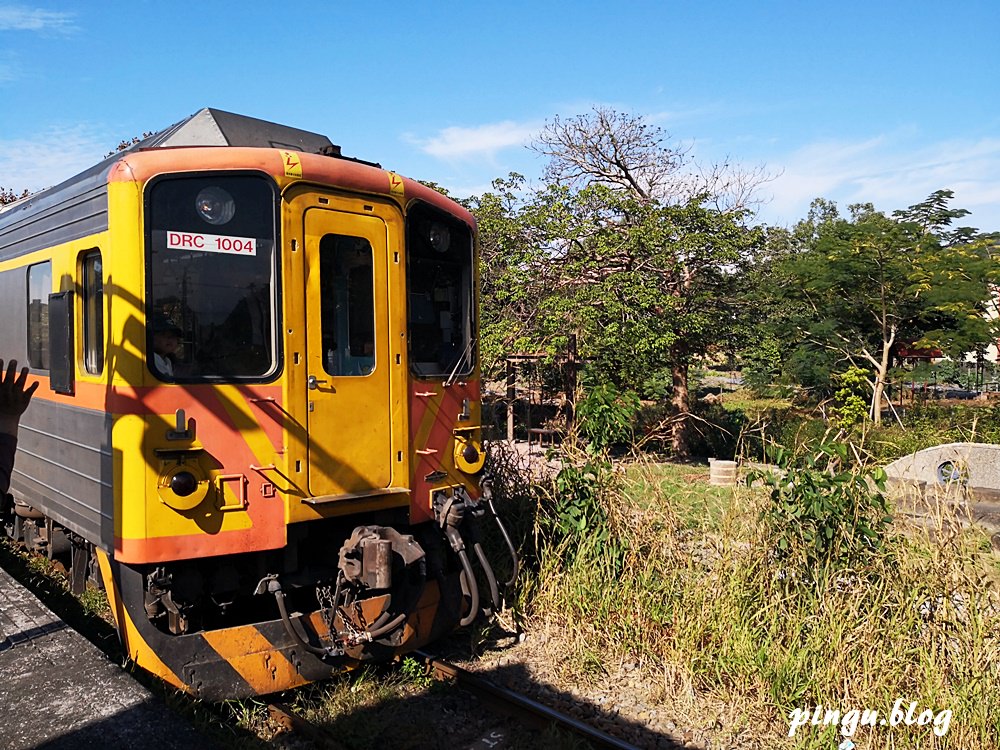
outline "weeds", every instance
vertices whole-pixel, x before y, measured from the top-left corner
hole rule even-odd
[[[865,473],[849,466],[847,446],[841,443],[820,443],[813,452],[799,461],[778,445],[770,451],[771,467],[750,472],[747,483],[760,483],[768,494],[769,501],[761,512],[776,558],[790,567],[789,573],[809,581],[815,580],[817,571],[824,569],[837,571],[862,566],[882,550],[887,527],[892,522],[885,494],[886,474],[880,467]]]
[[[400,671],[405,679],[416,689],[426,689],[430,687],[434,681],[425,665],[410,656],[404,657],[400,665]]]
[[[825,447],[783,479],[775,475],[758,488],[736,490],[726,508],[698,517],[692,497],[675,498],[677,482],[664,482],[662,470],[638,464],[623,478],[611,468],[603,481],[586,481],[587,522],[567,539],[572,523],[543,527],[524,605],[531,628],[560,641],[560,669],[565,680],[585,684],[602,678],[602,665],[635,661],[646,676],[649,696],[692,725],[703,723],[705,706],[724,706],[731,738],[748,728],[768,747],[836,747],[830,727],[803,727],[793,740],[787,737],[791,710],[814,706],[890,710],[897,699],[955,713],[948,733],[940,738],[911,727],[865,727],[855,739],[860,747],[932,747],[986,750],[1000,744],[1000,570],[982,534],[945,517],[953,504],[941,503],[940,518],[922,529],[889,524],[889,510],[880,473],[843,470],[841,448]],[[542,498],[556,509],[568,507],[557,498]],[[808,570],[790,586],[789,572]]]

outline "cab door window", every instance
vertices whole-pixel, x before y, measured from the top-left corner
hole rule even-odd
[[[321,281],[320,288],[321,331],[323,354],[323,366],[326,373],[335,376],[363,376],[371,373],[375,366],[375,353],[374,260],[372,246],[366,238],[329,234],[321,239],[319,248]]]

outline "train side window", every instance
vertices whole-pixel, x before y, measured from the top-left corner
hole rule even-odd
[[[99,250],[85,255],[82,264],[84,363],[88,373],[97,375],[103,371],[104,361],[104,299],[102,259]]]
[[[363,376],[372,373],[375,367],[374,344],[375,339],[374,278],[374,257],[372,247],[367,239],[342,235],[326,235],[320,241],[320,288],[321,333],[324,369],[328,374],[336,376]]]
[[[52,290],[51,262],[45,262],[29,266],[27,272],[28,294],[27,319],[28,359],[31,368],[41,370],[49,370],[49,364],[48,298]]]

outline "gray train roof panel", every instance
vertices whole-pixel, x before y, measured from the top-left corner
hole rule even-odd
[[[209,108],[205,108],[151,139],[161,136],[155,145],[164,147],[209,145],[214,146],[237,146],[290,149],[310,153],[325,153],[340,156],[339,147],[334,146],[326,136],[258,119]]]

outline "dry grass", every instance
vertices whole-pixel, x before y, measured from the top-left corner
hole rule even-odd
[[[759,520],[763,494],[739,489],[723,503],[717,491],[686,482],[688,468],[633,467],[619,475],[602,496],[613,545],[583,538],[569,555],[566,546],[543,548],[524,609],[533,627],[560,633],[560,671],[566,682],[586,685],[615,663],[637,662],[653,700],[692,726],[716,725],[719,742],[741,738],[739,747],[831,748],[843,739],[831,727],[803,727],[793,740],[787,737],[790,711],[820,705],[842,711],[870,708],[888,712],[898,698],[936,712],[953,711],[948,733],[938,738],[926,726],[860,727],[852,738],[858,747],[994,749],[1000,745],[1000,567],[983,534],[940,516],[927,528],[895,528],[884,554],[865,570],[830,573],[807,585],[776,563]]]

